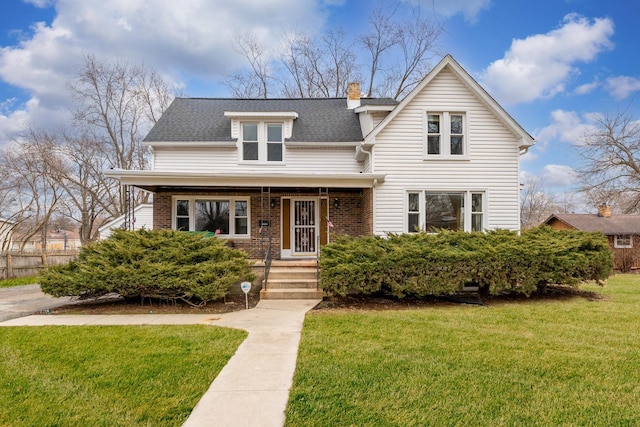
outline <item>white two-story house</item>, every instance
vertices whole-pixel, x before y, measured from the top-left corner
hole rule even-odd
[[[419,230],[454,229],[464,230],[519,229],[519,158],[535,141],[451,56],[446,56],[401,103],[391,99],[362,98],[358,84],[351,84],[346,99],[236,99],[176,98],[143,142],[153,150],[152,170],[110,170],[107,175],[129,185],[153,192],[153,227],[194,231],[210,231],[248,251],[252,258],[262,259],[269,249],[272,259],[316,258],[320,247],[330,241],[335,233],[357,235],[415,232]]]

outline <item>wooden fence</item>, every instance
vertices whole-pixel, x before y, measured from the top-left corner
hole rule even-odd
[[[16,278],[36,275],[45,267],[51,265],[65,264],[77,258],[77,253],[65,252],[67,253],[27,254],[14,254],[10,253],[0,254],[0,280],[10,278]]]

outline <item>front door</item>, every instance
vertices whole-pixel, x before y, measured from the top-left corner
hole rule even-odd
[[[291,238],[291,248],[293,256],[303,256],[316,255],[319,235],[318,230],[319,223],[318,218],[318,208],[316,199],[296,199],[291,200],[291,225],[292,229]]]

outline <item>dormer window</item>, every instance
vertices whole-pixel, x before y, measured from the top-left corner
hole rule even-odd
[[[244,122],[242,125],[241,144],[242,148],[242,161],[271,162],[283,162],[283,127],[282,123],[248,122]]]
[[[284,141],[292,136],[293,121],[298,117],[298,113],[289,111],[279,112],[249,112],[225,111],[224,116],[231,118],[231,137],[238,140],[239,161],[266,164],[283,163],[285,159],[285,146]]]
[[[272,161],[281,162],[283,159],[283,139],[282,124],[267,124],[267,161]]]
[[[242,123],[242,144],[243,160],[259,160],[259,153],[258,130],[258,123]]]

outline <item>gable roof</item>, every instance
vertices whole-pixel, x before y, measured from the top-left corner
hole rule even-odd
[[[398,105],[393,111],[372,130],[369,134],[365,136],[365,143],[371,143],[375,140],[375,136],[391,122],[397,114],[421,92],[443,69],[447,68],[451,70],[459,79],[463,81],[468,88],[475,93],[478,97],[489,109],[493,111],[503,124],[519,137],[519,149],[525,149],[533,145],[534,141],[533,137],[520,126],[486,91],[483,87],[464,70],[451,55],[447,54],[427,75]]]
[[[543,223],[549,225],[554,219],[562,222],[569,226],[582,231],[599,231],[606,235],[629,234],[640,234],[640,215],[613,215],[609,217],[602,217],[595,214],[553,214]]]
[[[224,115],[225,111],[242,112],[274,112],[293,111],[298,113],[298,118],[293,121],[292,137],[286,141],[299,142],[361,142],[363,137],[358,116],[352,109],[348,109],[346,98],[265,99],[194,98],[176,98],[147,135],[143,142],[151,144],[155,142],[189,142],[236,141],[231,136],[231,118]],[[396,105],[396,100],[384,98],[362,98],[361,105]]]

